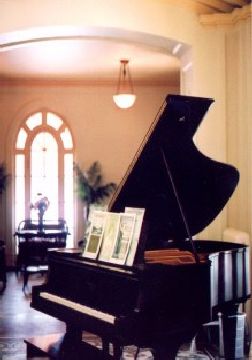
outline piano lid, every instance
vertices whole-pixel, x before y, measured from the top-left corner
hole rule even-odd
[[[214,99],[173,95],[168,95],[165,102],[156,119],[150,128],[134,158],[132,163],[112,199],[109,207],[110,211],[124,211],[125,206],[140,207],[146,208],[144,220],[148,225],[148,242],[145,248],[153,248],[162,247],[162,243],[168,240],[182,241],[198,233],[211,223],[223,208],[232,194],[239,180],[239,172],[232,166],[215,161],[204,155],[198,150],[193,141],[193,137],[204,116]]]

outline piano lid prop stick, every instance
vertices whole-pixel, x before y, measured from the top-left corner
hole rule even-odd
[[[135,154],[135,155],[126,172],[116,190],[112,196],[111,200],[108,206],[108,210],[111,211],[111,209],[117,198],[119,194],[126,182],[135,165],[141,154],[143,150],[155,128],[160,118],[164,111],[167,104],[166,100],[164,102],[159,109],[159,110],[154,120],[151,124],[146,135],[145,135],[139,148]]]
[[[184,224],[185,226],[186,232],[191,245],[193,254],[195,259],[196,264],[200,263],[199,257],[197,253],[189,228],[184,211],[175,185],[171,171],[169,167],[163,150],[161,146],[160,148],[165,166],[166,171],[170,180],[175,196],[178,204],[180,213]]]

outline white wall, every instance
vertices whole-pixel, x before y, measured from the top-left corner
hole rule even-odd
[[[231,203],[229,210],[229,222],[235,227],[252,234],[251,222],[252,210],[252,194],[251,190],[252,178],[251,170],[252,166],[252,74],[252,38],[251,19],[246,19],[235,24],[226,35],[227,69],[227,118],[228,140],[228,160],[236,165],[240,172],[240,185]]]

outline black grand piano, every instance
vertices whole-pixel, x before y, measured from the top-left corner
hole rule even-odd
[[[201,153],[194,144],[193,137],[213,99],[172,95],[168,95],[156,118],[145,137],[117,191],[111,201],[109,210],[113,212],[123,212],[125,206],[145,208],[144,222],[133,266],[115,265],[82,257],[80,249],[51,251],[49,255],[49,273],[47,283],[33,288],[31,307],[66,322],[66,332],[62,346],[61,359],[77,359],[83,330],[99,335],[103,342],[103,349],[98,358],[107,359],[120,359],[122,346],[132,344],[141,347],[152,347],[155,359],[174,359],[180,345],[194,336],[203,324],[216,319],[219,312],[229,315],[235,314],[239,305],[245,303],[250,296],[249,263],[249,248],[243,245],[218,241],[197,241],[192,238],[211,223],[224,207],[239,181],[239,172],[232,166],[214,161]],[[113,352],[109,354],[109,344],[113,344]]]

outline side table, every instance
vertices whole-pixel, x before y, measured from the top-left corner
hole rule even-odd
[[[1,295],[4,291],[6,286],[6,269],[5,252],[5,245],[4,241],[0,240],[0,293]]]

